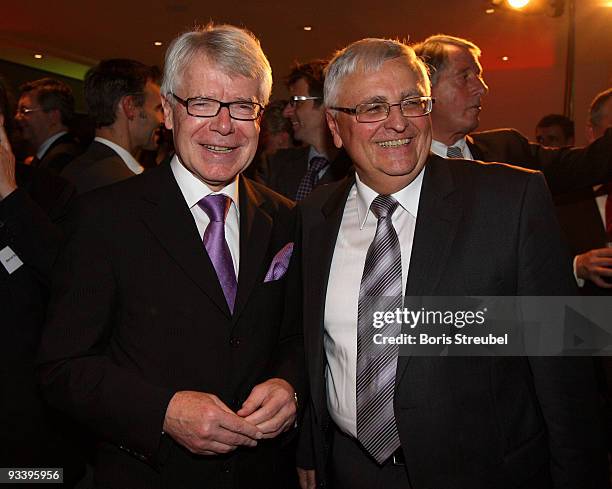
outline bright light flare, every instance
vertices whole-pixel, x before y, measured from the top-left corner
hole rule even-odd
[[[529,4],[530,0],[508,0],[508,2],[509,6],[516,9],[520,9],[523,8]]]

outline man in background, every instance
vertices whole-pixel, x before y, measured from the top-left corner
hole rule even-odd
[[[575,138],[575,133],[574,122],[566,116],[559,114],[550,114],[543,117],[537,124],[535,130],[535,135],[537,143],[545,146],[557,148],[568,146],[574,146]]]
[[[62,172],[62,176],[71,181],[77,188],[78,192],[82,193],[126,179],[143,172],[144,169],[134,157],[138,150],[150,143],[154,132],[162,122],[162,111],[158,71],[137,61],[126,59],[109,59],[101,62],[87,73],[84,86],[85,96],[90,116],[96,124],[95,138],[84,154],[70,163]]]
[[[34,157],[30,164],[35,167],[44,168],[53,173],[59,174],[67,164],[82,152],[82,148],[74,135],[70,133],[68,128],[74,117],[74,98],[71,88],[62,81],[51,78],[45,78],[26,83],[21,86],[15,119],[21,131],[22,138],[34,153]]]

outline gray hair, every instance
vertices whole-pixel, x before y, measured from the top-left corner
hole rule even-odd
[[[354,73],[368,73],[380,70],[384,62],[390,60],[398,58],[404,58],[409,66],[423,82],[429,95],[430,84],[426,65],[415,55],[411,47],[397,40],[374,38],[367,38],[355,42],[343,49],[336,52],[325,71],[324,100],[326,107],[337,106],[340,84],[343,78]]]
[[[594,126],[599,126],[603,115],[603,110],[604,106],[607,102],[612,96],[612,88],[610,88],[598,94],[593,100],[590,107],[589,112],[589,117],[590,123]]]
[[[416,53],[429,67],[432,85],[436,84],[439,74],[446,66],[448,59],[446,47],[450,45],[465,49],[469,51],[478,59],[481,55],[481,50],[477,45],[465,39],[443,34],[437,34],[429,37],[423,41],[412,46]]]
[[[163,81],[160,92],[173,104],[174,99],[168,96],[175,90],[183,72],[196,55],[202,54],[227,74],[231,76],[242,76],[259,81],[260,86],[259,101],[262,105],[266,105],[270,96],[272,85],[272,71],[268,60],[262,50],[259,41],[250,31],[227,24],[219,25],[210,24],[182,34],[173,41],[166,51]]]

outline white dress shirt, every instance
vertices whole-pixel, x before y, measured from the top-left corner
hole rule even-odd
[[[200,236],[203,240],[204,233],[210,221],[206,212],[197,205],[201,199],[211,194],[223,194],[230,198],[231,202],[225,220],[225,237],[231,254],[235,272],[238,279],[240,250],[239,242],[239,197],[238,176],[229,184],[219,191],[213,191],[203,182],[186,169],[179,160],[178,155],[174,155],[170,163],[171,169],[186,202],[192,214]]]
[[[126,149],[119,145],[107,139],[100,137],[95,137],[94,140],[99,142],[109,147],[115,151],[120,157],[128,168],[131,171],[135,174],[139,174],[143,172],[144,168]]]
[[[327,359],[326,376],[328,409],[333,420],[341,430],[356,438],[356,382],[358,303],[361,282],[367,251],[374,238],[377,222],[375,215],[370,211],[370,205],[378,194],[366,185],[356,175],[356,183],[350,191],[345,207],[336,243],[331,266],[326,298],[324,324],[324,346]],[[402,290],[405,291],[412,248],[423,175],[423,170],[407,187],[392,195],[400,204],[393,214],[392,222],[400,241],[402,269]]]
[[[46,139],[40,146],[35,156],[40,160],[42,159],[49,148],[53,143],[63,135],[67,134],[67,131],[61,131]]]
[[[475,160],[470,150],[465,138],[461,138],[450,146],[460,147],[464,159]],[[433,153],[444,158],[447,158],[447,152],[448,146],[438,141],[432,139],[431,150]]]

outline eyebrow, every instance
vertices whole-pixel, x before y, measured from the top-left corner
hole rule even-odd
[[[424,96],[415,88],[410,88],[412,89],[405,90],[401,92],[399,100],[403,100],[407,98],[413,97],[417,97]],[[387,103],[389,102],[386,96],[375,95],[360,102],[358,104],[380,103],[382,102]]]

